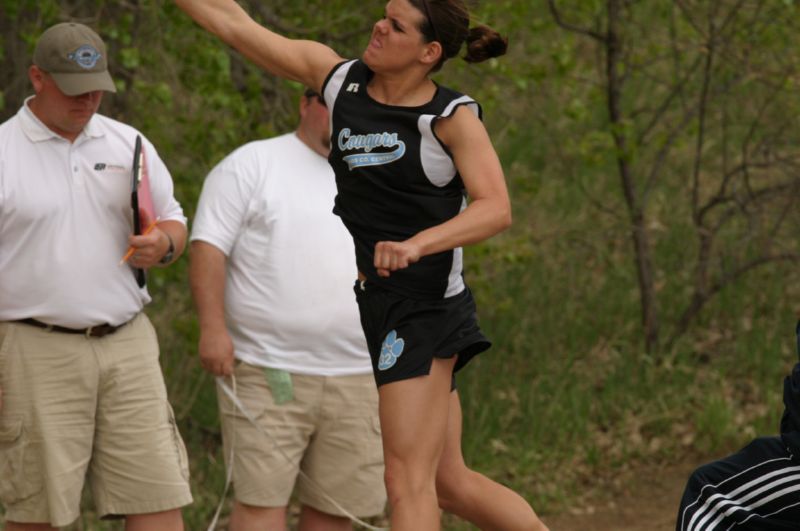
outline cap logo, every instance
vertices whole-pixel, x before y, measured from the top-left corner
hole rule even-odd
[[[73,52],[67,55],[68,59],[72,60],[84,69],[90,69],[94,67],[102,56],[95,48],[90,45],[83,45]]]

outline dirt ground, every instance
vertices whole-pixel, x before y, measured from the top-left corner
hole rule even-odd
[[[593,486],[591,492],[571,509],[559,514],[543,514],[542,519],[552,531],[673,531],[680,497],[689,474],[696,466],[709,459],[679,464],[639,466],[634,470],[604,482],[608,484]],[[216,528],[220,531],[227,529],[227,518],[223,518]],[[374,525],[389,525],[384,521],[373,521]],[[0,514],[0,529],[3,520]]]
[[[617,479],[608,488],[600,489],[565,514],[553,515],[543,515],[542,519],[552,531],[674,531],[679,502],[689,473],[702,462],[687,462],[680,464],[642,467]]]

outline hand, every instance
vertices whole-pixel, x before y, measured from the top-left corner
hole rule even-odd
[[[200,361],[203,368],[210,373],[217,376],[228,376],[232,374],[234,363],[234,350],[233,343],[227,331],[223,329],[219,331],[209,331],[201,332],[199,344],[199,351]]]
[[[419,247],[409,239],[403,242],[384,241],[376,243],[374,257],[374,266],[376,267],[378,275],[382,277],[389,277],[391,272],[397,270],[406,268],[411,264],[417,262],[420,258],[421,253]]]
[[[129,238],[129,246],[133,248],[134,252],[128,261],[132,267],[142,269],[147,269],[158,264],[161,259],[166,253],[169,247],[169,239],[165,232],[156,224],[150,231],[140,235],[131,235]],[[145,209],[140,208],[140,214],[141,230],[146,231],[154,222]]]

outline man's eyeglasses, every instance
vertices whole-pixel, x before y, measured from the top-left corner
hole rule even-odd
[[[315,91],[311,89],[306,89],[304,93],[304,95],[307,99],[312,100],[310,99],[316,98],[319,103],[323,106],[327,106],[324,100],[320,94]]]

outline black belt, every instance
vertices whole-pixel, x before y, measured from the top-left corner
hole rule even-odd
[[[103,324],[81,329],[77,329],[54,325],[47,324],[32,318],[27,318],[14,321],[16,322],[33,326],[55,332],[74,334],[80,334],[89,337],[99,338],[113,333],[128,322],[116,326],[108,324]]]

